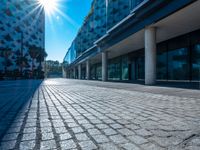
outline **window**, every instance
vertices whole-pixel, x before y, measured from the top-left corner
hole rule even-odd
[[[121,76],[121,66],[120,68],[121,64],[121,61],[120,63],[121,59],[119,58],[117,58],[109,61],[108,70],[108,79],[111,80],[120,80]]]
[[[128,80],[129,78],[129,71],[128,60],[128,56],[124,57],[122,59],[122,80]]]
[[[97,64],[96,73],[96,78],[97,80],[101,80],[102,78],[102,68],[101,64]]]
[[[178,48],[180,49],[176,49],[168,52],[168,76],[169,80],[189,80],[189,52],[188,48]]]
[[[144,71],[145,69],[144,62],[144,57],[140,57],[136,59],[136,79],[144,79],[144,73],[145,75]]]
[[[200,44],[198,44],[194,46],[193,47],[191,51],[192,57],[191,62],[192,60],[192,80],[200,80]]]
[[[166,44],[159,44],[157,50],[157,79],[164,80],[168,79],[167,78],[167,48]]]

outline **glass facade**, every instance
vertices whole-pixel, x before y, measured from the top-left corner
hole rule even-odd
[[[101,64],[97,64],[96,69],[96,78],[97,80],[101,80],[102,78],[102,68]]]
[[[157,75],[157,80],[180,80],[195,81],[200,80],[200,29],[191,33],[186,34],[157,44],[157,69],[156,67]],[[118,23],[127,16],[145,0],[108,0],[104,1],[100,0],[94,0],[91,7],[90,11],[86,17],[84,22],[66,55],[64,61],[65,64],[70,65],[75,59],[81,55],[88,49],[94,46],[94,42],[106,34],[106,32]],[[144,80],[145,76],[145,63],[144,48],[133,52],[126,55],[115,58],[108,60],[108,80]],[[102,72],[101,61],[97,64],[92,64],[90,72],[91,79],[98,80],[102,80]],[[82,70],[83,75],[82,78],[85,78],[85,74],[84,70]]]
[[[157,79],[160,80],[188,80],[195,81],[200,79],[200,37],[199,33],[200,32],[199,30],[173,39],[167,41],[157,45]]]
[[[157,80],[178,80],[180,81],[185,80],[190,81],[188,80],[195,81],[200,80],[200,40],[195,40],[200,38],[199,30],[195,32],[185,35],[157,44]],[[111,59],[108,62],[108,80],[133,80],[131,81],[140,80],[144,80],[145,76],[145,66],[144,53],[144,49],[140,49],[142,50],[135,51],[126,55]],[[96,64],[91,66],[91,75],[92,79],[101,80],[101,64]],[[198,36],[194,40],[195,35],[193,34],[198,34]]]
[[[118,58],[112,59],[109,61],[108,68],[108,79],[111,80],[121,80],[121,58],[120,57]]]
[[[159,44],[157,47],[157,79],[162,80],[166,80],[167,78],[167,46],[164,42],[164,44]]]
[[[191,50],[192,56],[192,60],[191,58],[192,62],[191,60],[192,66],[191,64],[192,70],[192,80],[200,80],[200,44],[197,44],[193,46]]]
[[[189,80],[189,64],[188,60],[190,59],[188,59],[189,53],[188,55],[189,51],[188,48],[179,48],[181,49],[176,49],[168,52],[168,79],[171,80]]]
[[[68,50],[63,62],[67,66],[70,64],[78,57],[88,49],[92,47],[97,40],[106,34],[106,32],[114,26],[123,19],[130,14],[130,12],[142,2],[145,0],[97,0],[93,0],[92,4],[91,9],[85,19],[83,24],[79,30],[76,37]]]
[[[121,68],[122,66],[122,73],[121,71],[122,75],[122,80],[129,80],[129,66],[128,62],[129,64],[129,60],[128,56],[123,56],[122,59]]]
[[[144,79],[145,72],[144,74],[145,67],[144,62],[144,57],[140,57],[136,59],[136,71],[135,69],[136,75],[136,80],[139,80]]]

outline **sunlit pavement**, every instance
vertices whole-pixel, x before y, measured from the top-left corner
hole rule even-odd
[[[83,81],[63,79],[47,79],[39,87],[40,81],[6,81],[0,82],[0,132],[3,135],[7,129],[5,136],[1,138],[1,144],[0,149],[4,150],[9,149],[20,149],[24,150],[29,149],[83,149],[87,150],[94,149],[110,150],[115,149],[128,149],[133,150],[144,149],[148,150],[175,149],[183,149],[200,150],[200,91],[174,88],[147,86],[132,84],[116,83],[92,81]],[[8,125],[10,127],[7,131]]]

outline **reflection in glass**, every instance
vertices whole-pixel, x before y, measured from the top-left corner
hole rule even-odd
[[[192,50],[192,80],[200,80],[200,44],[198,44],[194,46]]]
[[[96,73],[96,78],[97,80],[101,80],[102,78],[102,68],[101,64],[97,64]]]
[[[111,80],[120,80],[121,74],[120,62],[120,58],[116,58],[118,59],[114,59],[109,61],[108,70],[108,79]]]
[[[157,79],[166,80],[167,78],[167,52],[158,51],[157,58]]]
[[[144,73],[145,75],[144,70],[145,68],[144,63],[144,57],[140,57],[136,59],[136,79],[140,79],[138,80],[143,79],[144,79]]]
[[[169,80],[189,80],[189,61],[188,56],[189,56],[188,52],[188,48],[182,48],[178,49],[171,51],[168,52],[168,70]]]
[[[127,57],[123,57],[122,60],[122,80],[128,80],[129,79],[129,75],[128,64],[128,57],[126,56]]]
[[[90,70],[90,75],[92,80],[95,80],[96,78],[96,65],[92,65],[91,69]]]

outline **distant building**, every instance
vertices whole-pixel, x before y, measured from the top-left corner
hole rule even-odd
[[[173,81],[196,82],[200,80],[200,8],[200,0],[135,0],[93,0],[92,7],[71,46],[68,50],[64,59],[64,75],[68,78],[89,79],[107,81],[107,80],[130,81],[132,82],[139,81],[143,82],[148,85],[154,84],[158,81]]]
[[[60,78],[64,75],[61,74],[63,73],[62,70],[62,64],[59,63],[59,61],[58,61],[49,60],[45,61],[45,76],[48,78]]]
[[[0,3],[0,62],[0,71],[1,77],[11,77],[16,76],[20,78],[23,77],[34,77],[41,73],[41,70],[43,70],[44,53],[45,45],[45,16],[43,8],[38,7],[38,0],[1,0]]]

